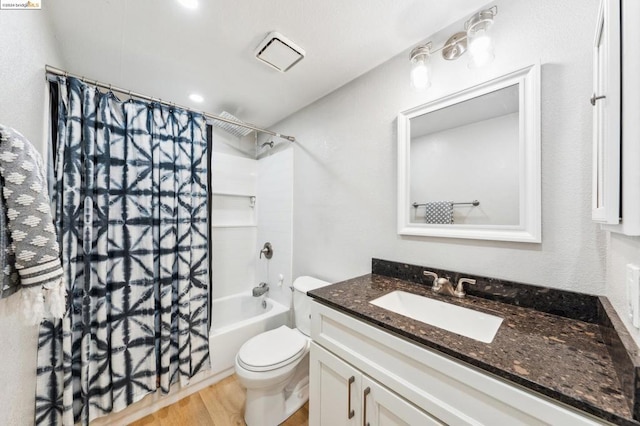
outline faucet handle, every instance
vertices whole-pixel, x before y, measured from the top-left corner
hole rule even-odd
[[[271,259],[273,255],[273,248],[270,242],[266,242],[263,247],[260,251],[260,256],[258,257],[262,258],[263,253],[264,254],[266,259]]]
[[[454,294],[457,297],[463,297],[467,294],[464,290],[464,288],[463,283],[476,284],[476,280],[475,279],[467,278],[460,278],[456,287]]]
[[[425,270],[424,272],[423,270],[423,276],[429,276],[433,278],[433,286],[436,287],[437,285],[438,278],[439,278],[437,274],[433,272]]]

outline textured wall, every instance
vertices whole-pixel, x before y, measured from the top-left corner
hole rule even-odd
[[[333,281],[369,272],[371,256],[520,281],[533,284],[599,294],[604,292],[605,258],[605,236],[590,219],[591,139],[591,108],[588,101],[591,91],[591,46],[598,5],[598,0],[536,1],[517,0],[500,3],[495,25],[496,59],[489,67],[470,71],[464,59],[449,63],[436,56],[433,62],[433,86],[425,93],[414,93],[409,86],[408,50],[274,126],[280,131],[295,135],[299,142],[295,144],[294,211],[294,276],[308,274]],[[399,237],[396,232],[396,114],[400,111],[506,73],[536,61],[542,63],[542,197],[543,229],[542,244],[531,244],[420,237]],[[460,30],[464,16],[459,24],[430,38],[437,47],[453,32]],[[456,173],[455,164],[451,164],[451,172]]]
[[[45,63],[62,66],[45,10],[8,11],[3,9],[0,13],[0,39],[2,43],[0,50],[0,122],[17,129],[27,137],[41,152],[45,145],[43,136],[44,92],[45,88],[44,69]],[[37,337],[37,328],[24,326],[17,310],[20,296],[15,295],[0,302],[0,382],[11,386],[10,390],[4,392],[0,402],[0,425],[31,425],[34,414],[35,376]],[[48,7],[46,2],[42,8]]]

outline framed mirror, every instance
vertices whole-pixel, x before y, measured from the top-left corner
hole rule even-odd
[[[406,235],[511,241],[541,243],[540,140],[540,88],[539,65],[532,65],[487,82],[399,113],[398,118],[398,234]]]

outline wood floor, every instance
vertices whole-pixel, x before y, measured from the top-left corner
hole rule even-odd
[[[239,384],[234,374],[216,384],[202,390],[129,425],[132,426],[244,426],[243,414],[245,399],[245,391]],[[308,426],[308,402],[281,425],[285,426]]]

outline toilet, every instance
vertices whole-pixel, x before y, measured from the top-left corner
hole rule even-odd
[[[247,390],[244,420],[248,426],[273,426],[281,423],[294,413],[308,400],[310,331],[311,322],[310,317],[311,299],[306,295],[308,291],[331,284],[309,276],[301,276],[294,281],[293,301],[296,329],[283,326],[257,335],[245,342],[236,356],[235,369],[239,382]]]

